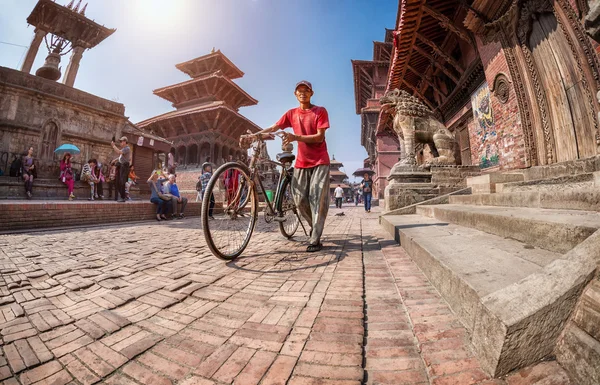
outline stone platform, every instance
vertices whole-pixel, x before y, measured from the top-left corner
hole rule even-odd
[[[129,222],[147,220],[155,220],[156,206],[148,201],[137,201],[119,202],[103,200],[90,202],[86,200],[78,201],[34,200],[30,201],[16,200],[0,200],[0,233],[13,231],[46,228],[97,225],[109,223]],[[201,212],[201,203],[189,201],[185,212],[186,216],[199,216]]]
[[[448,204],[416,206],[413,215],[387,215],[380,218],[382,226],[402,245],[448,302],[471,334],[471,341],[486,371],[497,376],[559,353],[559,360],[574,373],[576,368],[588,375],[577,377],[581,384],[595,384],[600,375],[600,334],[590,325],[598,320],[593,309],[600,308],[600,296],[587,285],[598,285],[595,276],[600,259],[600,208],[597,188],[590,188],[588,176],[585,185],[569,184],[576,176],[552,175],[564,181],[528,180],[521,174],[475,176],[468,185],[481,193],[459,196],[449,196]],[[584,314],[585,321],[571,319],[577,305],[576,314]],[[589,299],[577,304],[584,291]],[[502,186],[513,186],[504,190]]]

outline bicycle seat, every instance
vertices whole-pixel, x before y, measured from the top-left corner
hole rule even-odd
[[[289,152],[283,152],[278,154],[277,153],[276,158],[277,160],[282,163],[290,163],[294,161],[295,160],[295,156],[293,153]]]

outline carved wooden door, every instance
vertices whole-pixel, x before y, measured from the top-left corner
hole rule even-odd
[[[470,146],[469,133],[467,125],[463,125],[458,131],[457,134],[457,140],[460,152],[459,156],[460,156],[460,164],[464,166],[472,165]]]
[[[528,44],[536,66],[537,72],[547,103],[549,111],[547,116],[554,144],[554,160],[558,162],[586,157],[595,155],[595,147],[593,111],[589,110],[585,92],[582,82],[584,76],[578,69],[577,62],[572,53],[567,40],[553,13],[538,14],[532,22]]]

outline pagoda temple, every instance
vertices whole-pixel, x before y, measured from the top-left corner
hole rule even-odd
[[[140,122],[138,126],[149,130],[173,142],[171,150],[179,166],[185,168],[196,167],[207,161],[219,165],[231,159],[243,159],[248,155],[239,146],[239,137],[248,131],[257,132],[261,129],[238,112],[240,107],[256,105],[258,102],[231,80],[243,77],[243,72],[237,67],[219,50],[211,53],[176,65],[176,68],[193,78],[184,82],[154,90],[154,94],[171,102],[175,110]]]
[[[351,187],[347,184],[348,176],[339,168],[343,167],[343,164],[335,159],[335,156],[332,156],[330,163],[330,196],[334,197],[334,191],[340,184],[343,189],[345,196],[349,196]]]

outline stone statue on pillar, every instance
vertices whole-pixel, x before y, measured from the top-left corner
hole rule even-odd
[[[393,129],[399,140],[401,156],[398,162],[393,166],[387,179],[389,183],[384,192],[385,204],[385,211],[389,211],[416,203],[424,200],[422,192],[430,188],[432,174],[427,170],[433,165],[455,165],[454,150],[454,137],[440,121],[436,119],[431,110],[418,99],[403,90],[396,89],[389,92],[380,99],[383,110],[394,114]],[[428,144],[432,151],[434,158],[422,166],[417,165],[416,152],[416,146],[419,142]]]
[[[398,135],[401,151],[401,160],[393,167],[410,166],[417,165],[415,150],[416,144],[421,143],[429,144],[435,157],[426,165],[455,165],[454,150],[454,137],[439,120],[435,118],[431,110],[415,97],[402,90],[395,89],[389,92],[380,99],[383,109],[394,113],[393,130]]]

